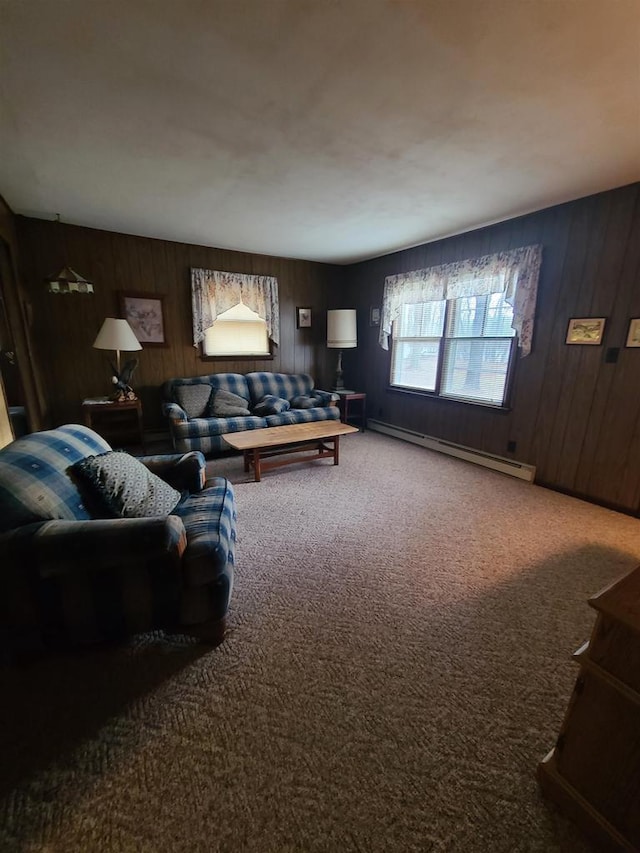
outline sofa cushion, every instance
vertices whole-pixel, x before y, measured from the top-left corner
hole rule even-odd
[[[210,401],[207,413],[209,417],[238,417],[249,416],[251,413],[248,407],[248,401],[242,397],[224,389],[215,390]]]
[[[110,515],[125,518],[136,518],[169,515],[181,499],[181,493],[147,469],[145,465],[137,459],[124,451],[109,451],[98,455],[88,457],[74,464],[72,470],[79,478],[94,494]]]
[[[251,401],[255,404],[263,399],[266,394],[289,400],[298,395],[311,395],[313,391],[313,378],[307,374],[288,374],[264,372],[254,372],[246,374],[246,378],[251,397]]]
[[[291,399],[290,404],[291,408],[298,409],[308,409],[321,405],[319,398],[307,395],[298,395]]]
[[[186,413],[189,418],[195,418],[204,416],[212,394],[212,387],[208,384],[176,385],[175,392],[176,400]]]
[[[277,397],[273,395],[265,395],[262,400],[253,407],[253,412],[255,415],[262,416],[280,413],[289,409],[291,404],[284,398]]]
[[[336,407],[315,407],[310,409],[290,409],[279,414],[271,415],[265,417],[265,422],[267,427],[330,420],[340,420],[340,410]]]

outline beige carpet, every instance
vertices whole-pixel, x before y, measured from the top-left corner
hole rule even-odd
[[[236,485],[239,514],[238,560],[229,639],[211,652],[179,638],[144,637],[124,649],[93,650],[2,671],[0,849],[10,851],[486,851],[585,851],[578,832],[538,797],[535,766],[554,743],[577,671],[570,654],[589,634],[594,618],[585,598],[640,562],[640,521],[370,432],[343,438],[341,463],[294,466],[266,475],[261,485],[249,481],[236,457],[210,463],[211,472],[226,473]]]

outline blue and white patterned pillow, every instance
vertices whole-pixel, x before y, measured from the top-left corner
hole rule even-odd
[[[181,385],[176,386],[175,391],[176,400],[186,413],[189,418],[198,418],[206,416],[206,412],[212,392],[211,385],[202,383],[203,384]]]
[[[286,411],[290,409],[290,403],[285,399],[272,395],[266,395],[253,407],[253,414],[260,416],[265,416],[271,414],[277,414]]]
[[[168,516],[180,501],[182,495],[167,483],[149,470],[138,459],[123,451],[110,451],[100,454],[86,457],[73,465],[72,470],[94,494],[97,499],[112,516],[126,518]]]
[[[321,401],[318,397],[306,395],[297,395],[290,402],[291,408],[298,409],[309,409],[321,405]]]
[[[219,389],[214,392],[209,403],[207,413],[209,417],[236,417],[249,416],[250,414],[248,401],[242,397],[224,389]]]

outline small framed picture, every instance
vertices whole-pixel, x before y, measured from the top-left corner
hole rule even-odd
[[[565,344],[600,345],[602,342],[606,318],[572,318],[569,322]]]
[[[312,324],[312,312],[311,308],[307,307],[296,307],[296,316],[297,328],[310,328]]]
[[[148,293],[119,292],[120,316],[127,320],[138,340],[145,347],[168,347],[165,330],[163,297]]]
[[[370,326],[380,326],[380,307],[370,307]]]
[[[640,347],[640,318],[634,318],[630,320],[628,333],[626,343],[626,347]]]

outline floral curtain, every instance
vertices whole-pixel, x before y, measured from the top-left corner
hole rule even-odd
[[[537,289],[543,246],[533,245],[508,251],[387,277],[385,282],[379,338],[379,344],[384,350],[389,348],[389,338],[394,320],[398,319],[402,305],[503,292],[506,300],[514,309],[512,327],[517,333],[522,358],[530,353],[537,293]]]
[[[206,329],[212,326],[217,316],[241,302],[265,320],[268,336],[275,344],[279,344],[279,314],[277,278],[273,277],[241,274],[202,269],[191,268],[193,335],[194,347],[204,340]]]

